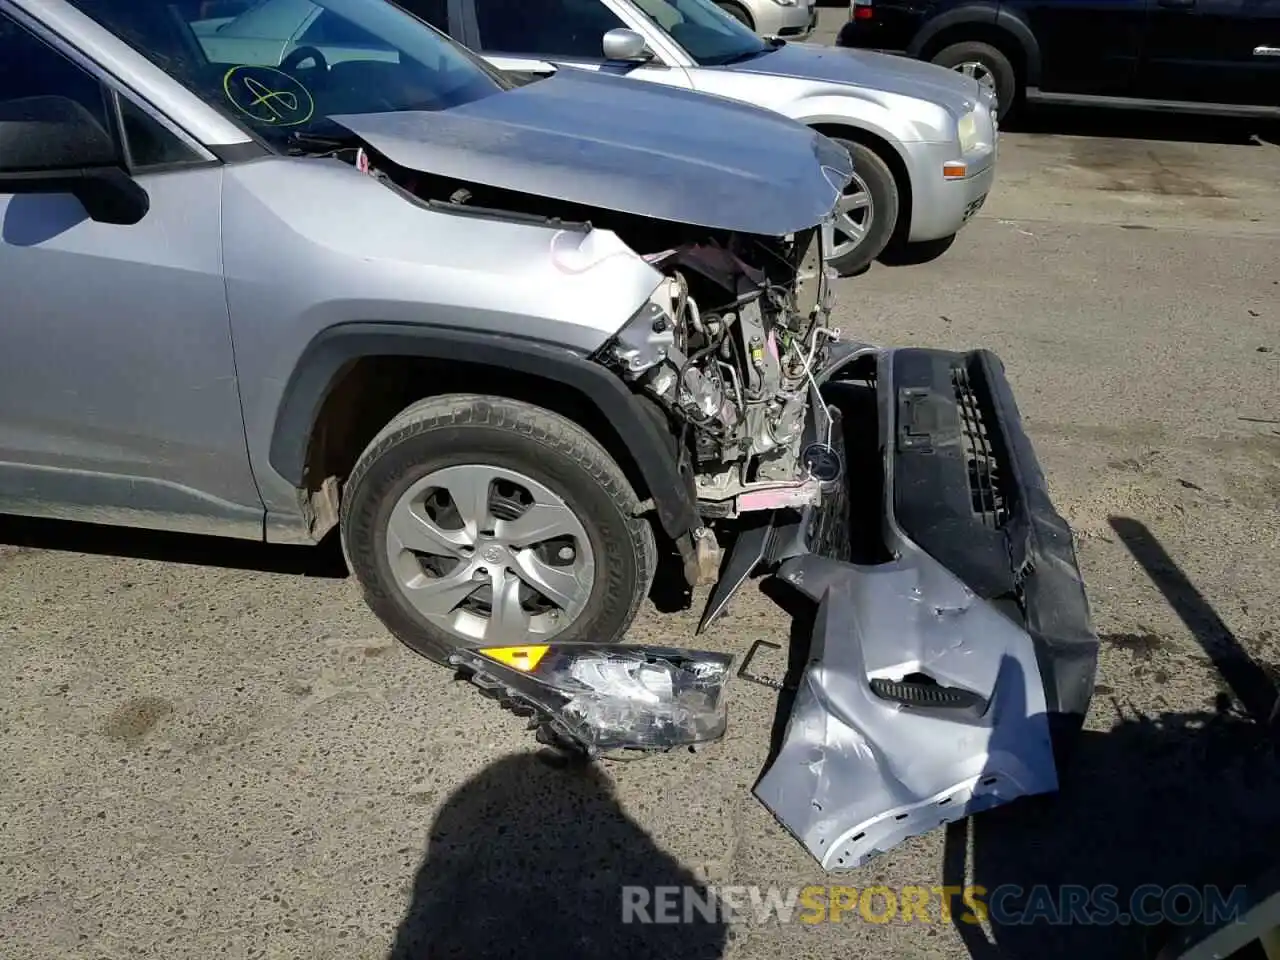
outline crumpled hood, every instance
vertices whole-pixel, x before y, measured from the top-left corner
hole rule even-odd
[[[335,116],[331,118],[397,164],[416,171],[635,215],[726,230],[780,236],[814,226],[830,213],[853,170],[848,153],[833,141],[785,117],[731,101],[566,67],[547,78],[452,109]]]
[[[959,116],[969,111],[978,103],[979,85],[975,79],[945,68],[906,57],[807,43],[789,43],[749,61],[723,68],[727,70],[849,84],[936,102]]]

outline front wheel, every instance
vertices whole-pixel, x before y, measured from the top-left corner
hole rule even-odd
[[[950,45],[934,55],[931,62],[972,77],[995,94],[997,102],[997,118],[1002,121],[1013,107],[1019,94],[1016,71],[1007,56],[997,48],[989,44],[975,41],[967,41]]]
[[[851,276],[867,268],[884,250],[893,236],[899,213],[899,190],[892,171],[884,160],[871,148],[859,142],[835,137],[835,141],[848,150],[853,162],[853,177],[839,200],[833,226],[825,229],[824,242],[828,263],[842,276]]]
[[[611,642],[621,640],[649,590],[657,549],[649,523],[636,516],[637,498],[620,467],[591,435],[575,423],[550,411],[514,400],[474,395],[448,395],[416,402],[393,419],[362,453],[343,492],[341,529],[344,549],[369,606],[400,641],[441,664],[455,648],[576,640]]]

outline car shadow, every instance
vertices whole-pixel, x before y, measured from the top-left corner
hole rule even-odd
[[[412,896],[387,960],[423,960],[455,956],[476,960],[500,957],[566,960],[608,957],[618,960],[713,960],[723,955],[728,939],[727,925],[720,919],[704,919],[695,909],[687,921],[677,899],[676,923],[635,922],[652,917],[656,887],[690,889],[696,899],[708,896],[693,874],[662,850],[618,805],[607,773],[598,764],[549,759],[550,755],[516,753],[490,765],[455,790],[431,825],[426,851],[413,884]],[[639,908],[628,917],[627,898]]]
[[[1280,145],[1280,121],[1273,120],[1190,115],[1163,112],[1049,105],[1024,105],[1001,123],[1001,132],[1047,134],[1086,137],[1190,142],[1231,145]]]
[[[914,266],[931,262],[943,256],[955,242],[957,235],[953,234],[936,240],[911,243],[891,243],[876,260],[881,265],[891,267]]]
[[[1127,706],[1109,685],[1098,684],[1097,696],[1107,697],[1116,722],[1110,731],[1082,733],[1057,795],[1021,801],[949,826],[946,836],[942,881],[948,886],[980,885],[989,914],[985,927],[953,912],[953,923],[974,959],[1088,957],[1094,960],[1149,958],[1153,942],[1180,922],[1190,922],[1193,907],[1229,903],[1236,885],[1248,882],[1280,848],[1280,751],[1276,734],[1277,670],[1255,663],[1146,527],[1134,519],[1115,517],[1112,528],[1194,634],[1222,679],[1223,688],[1204,710],[1145,715]],[[1169,677],[1160,662],[1163,637],[1102,636],[1103,641],[1140,652],[1141,669],[1156,685]]]
[[[332,579],[345,579],[348,573],[335,530],[318,545],[282,545],[220,537],[146,530],[59,520],[4,516],[0,525],[0,546],[86,554]]]

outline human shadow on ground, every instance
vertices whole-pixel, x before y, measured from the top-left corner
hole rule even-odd
[[[457,956],[470,960],[509,957],[525,960],[594,960],[604,957],[626,960],[714,960],[722,955],[728,940],[727,925],[717,919],[704,919],[695,909],[688,923],[677,906],[678,923],[624,922],[624,887],[641,888],[656,899],[656,888],[675,887],[692,891],[695,899],[705,901],[707,894],[694,875],[661,849],[619,806],[607,774],[599,765],[549,760],[538,754],[510,755],[484,769],[454,792],[432,824],[426,852],[414,882],[412,899],[387,960],[423,960]],[[650,899],[648,917],[660,912]],[[640,893],[630,902],[645,906]]]
[[[1144,716],[1121,702],[1106,683],[1098,684],[1096,698],[1105,698],[1116,719],[1111,731],[1083,733],[1056,795],[1019,802],[949,826],[942,882],[959,887],[968,882],[984,887],[990,934],[956,910],[952,919],[974,960],[1077,958],[1129,960],[1147,956],[1152,940],[1174,920],[1190,921],[1190,908],[1209,905],[1208,885],[1227,903],[1235,886],[1253,879],[1280,848],[1280,766],[1275,731],[1276,668],[1255,662],[1143,524],[1129,518],[1112,518],[1112,528],[1180,615],[1218,670],[1224,686],[1203,710]],[[1102,639],[1141,650],[1145,675],[1158,684],[1177,668],[1160,637]],[[1183,895],[1163,902],[1147,883],[1168,890],[1183,884]],[[1084,898],[1072,914],[1072,897]]]

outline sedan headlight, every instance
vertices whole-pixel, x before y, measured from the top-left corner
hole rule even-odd
[[[968,153],[974,150],[979,144],[979,128],[977,114],[977,107],[961,117],[958,123],[958,134],[960,147],[963,153]]]

